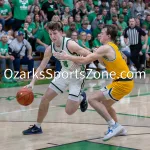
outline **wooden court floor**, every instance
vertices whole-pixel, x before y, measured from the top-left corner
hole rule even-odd
[[[35,96],[34,102],[30,106],[26,107],[20,105],[16,102],[15,95],[17,91],[20,87],[8,88],[0,88],[0,150],[33,150],[37,149],[54,150],[126,150],[131,149],[150,150],[150,84],[150,75],[147,75],[145,79],[135,79],[135,85],[134,89],[131,94],[127,96],[117,103],[114,106],[118,115],[119,121],[128,131],[128,136],[122,136],[115,137],[108,141],[103,143],[102,138],[104,133],[107,129],[107,125],[105,121],[89,106],[87,111],[83,113],[79,109],[74,115],[70,116],[66,114],[64,109],[67,97],[68,97],[68,90],[62,95],[60,95],[54,99],[51,103],[48,114],[45,119],[43,125],[42,123],[43,134],[37,135],[22,135],[22,131],[26,129],[31,125],[35,124],[40,100],[42,96],[49,84],[36,85],[33,92]],[[89,96],[92,92],[98,90],[105,85],[111,81],[109,80],[86,80],[85,88],[84,89]]]

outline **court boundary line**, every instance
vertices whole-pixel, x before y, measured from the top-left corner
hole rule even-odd
[[[46,143],[49,144],[53,145],[58,146],[58,144],[52,143]]]
[[[118,147],[123,148],[128,148],[130,150],[130,149],[133,150],[139,150],[141,149],[129,148],[131,147],[118,146],[110,144],[102,143],[100,143],[92,141],[87,141],[89,142],[98,144],[102,144],[105,145]]]
[[[13,113],[22,112],[36,110],[40,108],[32,108],[34,109],[21,110],[21,109],[9,112],[0,112],[0,115],[10,114]],[[150,116],[145,116],[133,114],[120,113],[116,113],[117,115],[130,116],[136,117],[139,118],[150,118]],[[63,108],[66,106],[64,105],[60,105],[56,106],[50,106],[50,108]],[[93,109],[87,109],[87,111],[92,112],[97,112]],[[79,108],[78,109],[79,111]]]
[[[49,124],[47,123],[52,124],[56,124],[54,123],[59,124],[67,124],[80,125],[80,124],[85,125],[96,125],[94,126],[98,125],[96,126],[100,125],[100,126],[104,125],[104,126],[109,124],[103,124],[89,123],[82,123],[68,122],[44,122],[42,123]],[[6,123],[4,122],[15,123],[34,123],[37,121],[12,121],[0,120],[0,123],[4,123],[2,122]],[[122,126],[131,127],[138,127],[136,128],[140,127],[139,128],[141,127],[146,128],[150,128],[150,126],[140,126],[130,125],[126,124],[128,125],[124,124],[126,125],[122,124]]]
[[[131,150],[141,150],[139,149],[131,148],[122,146],[118,146],[110,144],[101,143],[90,141],[89,140],[101,139],[103,137],[98,137],[100,138],[87,139],[79,141],[77,141],[70,143],[61,144],[56,146],[43,148],[41,149],[35,149],[38,150],[44,150],[49,148],[50,149],[63,146],[67,145],[65,146],[72,144],[78,143],[85,142],[93,143],[101,145],[113,146],[119,148],[125,148]],[[48,142],[47,144],[49,144]]]

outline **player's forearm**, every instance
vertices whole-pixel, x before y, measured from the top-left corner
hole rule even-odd
[[[83,56],[87,57],[86,56],[88,55],[92,53],[92,52],[89,51],[89,50],[87,50],[85,51],[84,52]]]
[[[36,71],[31,82],[32,84],[36,84],[34,83],[39,79],[40,79],[41,74],[44,69],[45,68],[42,68],[39,66]]]
[[[91,50],[83,49],[79,51],[78,54],[85,57],[90,54],[93,53],[89,51]]]
[[[88,64],[88,60],[84,57],[80,57],[72,56],[68,56],[68,58],[67,59],[74,62],[78,64]]]

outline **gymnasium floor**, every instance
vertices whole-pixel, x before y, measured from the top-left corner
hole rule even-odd
[[[32,135],[26,136],[22,135],[22,131],[35,123],[37,115],[39,103],[42,96],[49,84],[36,85],[34,89],[35,100],[30,106],[26,107],[21,106],[16,102],[15,95],[17,91],[20,87],[10,88],[0,88],[0,150],[33,150],[37,149],[48,150],[126,150],[133,149],[150,150],[150,141],[149,143],[150,135],[150,75],[146,75],[146,79],[135,79],[135,87],[131,94],[123,99],[118,103],[114,105],[115,110],[116,109],[120,123],[125,126],[128,131],[128,136],[120,137],[115,137],[107,142],[103,142],[102,138],[107,128],[106,122],[89,106],[87,111],[83,113],[78,110],[74,115],[70,116],[66,114],[64,109],[68,93],[68,91],[62,95],[60,95],[52,101],[48,114],[43,123],[42,126],[44,133],[39,135]],[[85,89],[88,95],[93,91],[98,90],[104,85],[110,82],[110,80],[86,80]]]

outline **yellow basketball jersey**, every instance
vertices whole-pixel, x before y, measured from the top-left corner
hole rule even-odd
[[[115,56],[116,55],[114,60],[108,60],[108,58],[104,57],[103,56],[102,60],[109,74],[110,72],[111,74],[112,79],[117,80],[115,79],[124,78],[131,78],[132,76],[132,75],[126,63],[121,54],[117,45],[112,42],[108,42],[107,44],[112,47],[115,52]]]

